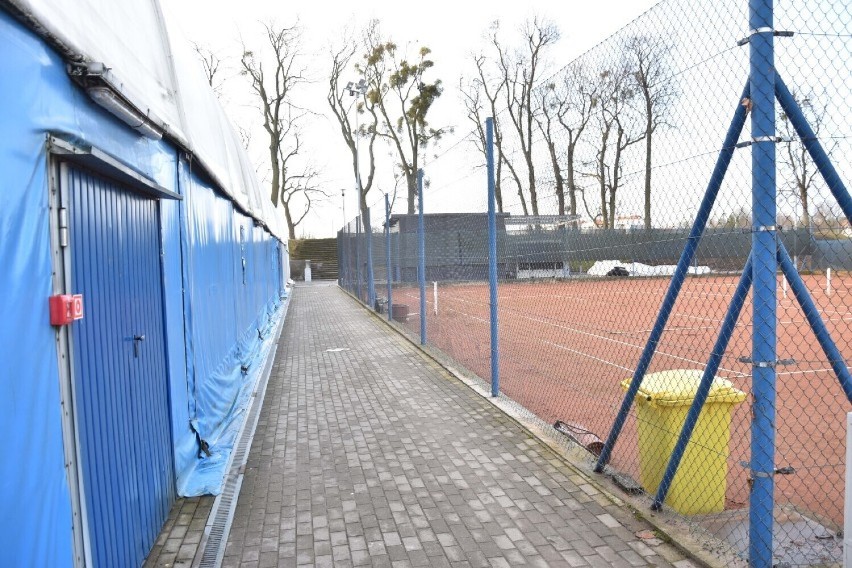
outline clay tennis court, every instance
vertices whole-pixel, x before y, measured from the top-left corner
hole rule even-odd
[[[619,383],[631,375],[651,330],[670,278],[582,279],[500,283],[498,294],[501,390],[548,422],[560,420],[578,423],[605,439],[625,393]],[[852,409],[791,292],[785,295],[780,276],[778,282],[778,357],[796,362],[778,367],[776,467],[793,466],[794,474],[776,476],[776,503],[790,505],[836,527],[842,526],[845,442],[845,414]],[[676,369],[703,369],[739,277],[729,276],[687,277],[648,372]],[[427,290],[428,341],[482,378],[490,378],[488,286],[483,283],[463,284],[439,283],[436,317],[431,281]],[[748,506],[748,470],[740,464],[750,459],[750,364],[737,360],[751,355],[751,300],[749,296],[718,373],[749,395],[732,413],[726,509]],[[825,274],[802,276],[844,359],[850,359],[852,277],[833,275],[830,294],[826,292]],[[636,416],[632,411],[613,454],[612,465],[639,480]],[[419,292],[416,287],[394,287],[394,303],[407,304],[412,313],[406,325],[412,333],[419,333]]]

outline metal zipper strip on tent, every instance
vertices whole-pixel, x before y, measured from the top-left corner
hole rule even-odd
[[[199,549],[192,564],[193,568],[219,568],[222,563],[227,542],[244,476],[244,470],[259,419],[272,367],[277,350],[277,346],[289,306],[291,295],[285,302],[274,336],[274,340],[247,416],[238,436],[236,444],[230,458],[231,461],[222,491],[216,498],[210,512]]]

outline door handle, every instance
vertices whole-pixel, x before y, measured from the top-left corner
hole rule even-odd
[[[145,340],[145,334],[138,334],[133,336],[134,356],[137,359],[139,355],[139,343]]]

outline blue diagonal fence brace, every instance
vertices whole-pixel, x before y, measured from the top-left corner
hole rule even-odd
[[[627,415],[640,387],[646,371],[650,363],[683,283],[696,250],[736,147],[737,141],[746,121],[747,109],[741,102],[749,96],[750,87],[746,85],[725,138],[719,155],[684,249],[678,262],[650,336],[643,351],[627,392],[594,469],[598,473],[602,472],[610,457],[611,453],[626,420]]]
[[[689,409],[680,434],[674,447],[651,507],[654,510],[660,510],[676,474],[687,446],[698,420],[700,414],[709,394],[716,373],[727,348],[731,336],[734,330],[752,282],[752,257],[749,255],[739,282],[725,316],[716,342],[704,371],[693,401]]]
[[[778,260],[782,271],[790,285],[792,291],[833,369],[848,400],[852,403],[852,376],[841,353],[838,349],[822,319],[816,306],[782,242],[778,241]]]
[[[776,74],[775,79],[775,94],[782,108],[799,136],[801,142],[808,151],[830,190],[840,206],[848,221],[852,224],[852,199],[827,153],[826,153],[795,99],[780,76]]]

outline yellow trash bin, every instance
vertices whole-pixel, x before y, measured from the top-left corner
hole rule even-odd
[[[715,376],[706,402],[701,412],[665,501],[667,505],[684,515],[707,514],[724,510],[727,475],[727,464],[731,409],[745,399],[745,393],[735,388],[730,381]],[[700,382],[702,371],[682,369],[665,371],[646,375],[636,396],[640,463],[640,483],[649,494],[656,493]],[[631,378],[620,383],[626,389],[630,386]]]

